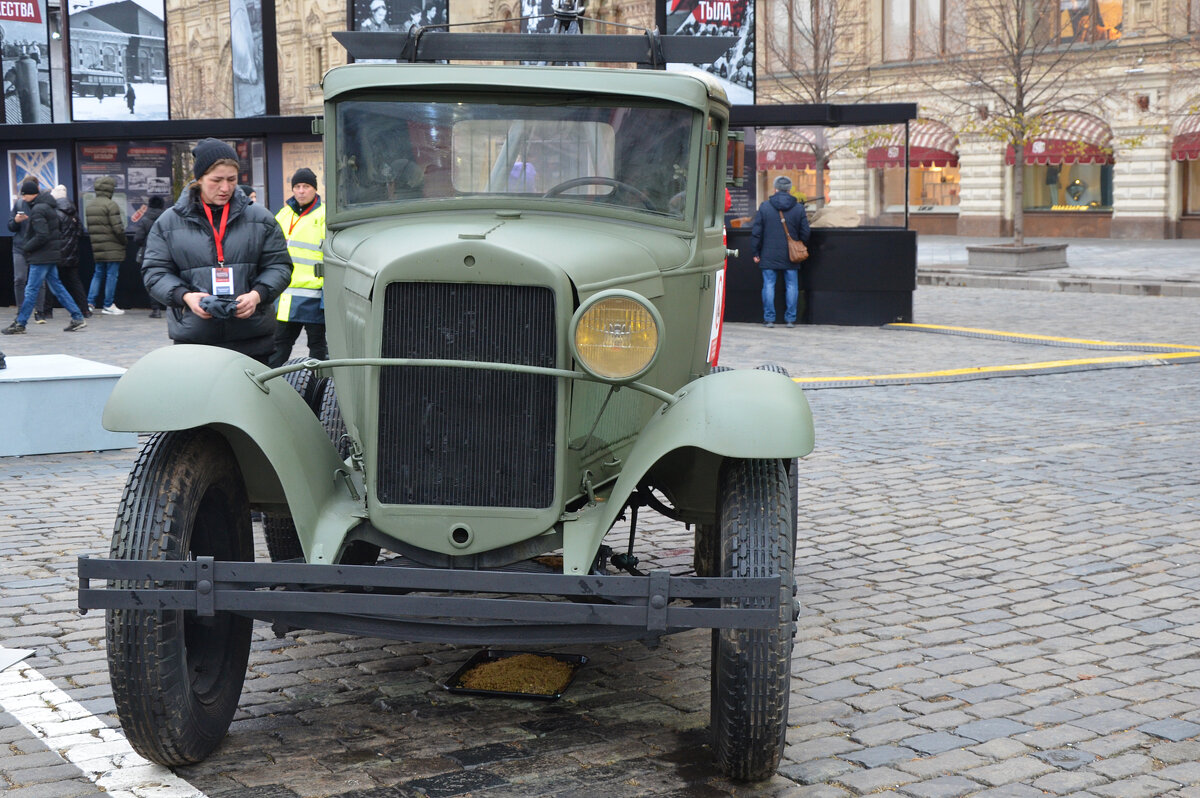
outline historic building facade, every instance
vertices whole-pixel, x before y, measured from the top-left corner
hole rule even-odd
[[[776,173],[790,173],[812,199],[823,191],[830,204],[854,207],[866,223],[894,223],[902,218],[907,204],[912,226],[927,232],[970,235],[1010,235],[1017,203],[1024,209],[1025,235],[1120,237],[1200,237],[1200,89],[1200,5],[1172,0],[961,0],[763,0],[760,4],[759,102],[916,101],[922,118],[910,127],[907,151],[903,131],[795,130],[786,142],[774,133],[757,152],[762,186]],[[1002,63],[1019,56],[1027,67],[1024,114],[1012,108],[1013,84]],[[1021,158],[1007,142],[1015,125],[1025,129]]]

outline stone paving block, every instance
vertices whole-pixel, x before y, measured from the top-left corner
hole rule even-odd
[[[1162,768],[1153,772],[1156,777],[1191,787],[1200,786],[1200,762],[1187,762]]]
[[[1105,777],[1096,773],[1076,771],[1060,771],[1047,774],[1032,781],[1031,786],[1056,795],[1074,795],[1095,786],[1108,784],[1109,780]]]
[[[1096,754],[1076,749],[1054,749],[1035,752],[1033,755],[1047,763],[1063,770],[1076,770],[1097,760]]]
[[[916,798],[960,798],[979,790],[980,785],[972,780],[959,776],[945,776],[914,784],[907,785],[899,790],[902,794]]]
[[[901,741],[903,745],[925,755],[936,755],[947,751],[972,745],[974,741],[952,734],[944,732],[936,732],[907,738]]]
[[[1177,742],[1200,735],[1200,724],[1171,718],[1148,722],[1139,726],[1138,730],[1157,737]]]
[[[835,781],[842,775],[858,768],[855,765],[841,758],[827,758],[786,765],[780,769],[780,773],[788,778],[805,785],[831,781]]]
[[[1111,734],[1121,730],[1134,728],[1151,720],[1145,715],[1124,709],[1120,709],[1096,715],[1083,717],[1073,720],[1072,725],[1102,734]]]
[[[958,735],[978,742],[985,742],[992,739],[1009,737],[1033,730],[1032,727],[1004,718],[989,718],[960,725],[953,732]]]
[[[1100,785],[1089,788],[1092,792],[1104,798],[1149,798],[1160,795],[1174,788],[1176,784],[1148,775],[1141,775],[1104,785]]]
[[[1016,782],[1026,783],[1042,775],[1054,771],[1054,767],[1032,756],[1021,756],[1007,759],[1002,762],[973,769],[968,771],[964,774],[970,778],[990,786],[996,786]]]
[[[871,768],[886,765],[892,765],[905,762],[914,758],[918,755],[913,749],[899,746],[879,746],[871,748],[866,748],[842,755],[843,759],[859,764],[867,768]]]
[[[1193,741],[1156,744],[1149,748],[1149,755],[1159,761],[1169,764],[1176,764],[1186,762],[1200,761],[1200,742]]]
[[[849,788],[854,794],[861,795],[872,793],[877,793],[885,789],[897,788],[915,780],[914,776],[887,766],[855,771],[839,778],[839,783]]]

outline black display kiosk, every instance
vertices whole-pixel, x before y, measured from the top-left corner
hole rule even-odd
[[[811,257],[800,266],[804,305],[802,323],[865,326],[912,321],[913,292],[916,288],[916,232],[907,228],[908,216],[903,227],[814,228],[808,246]],[[907,123],[918,115],[916,103],[845,105],[734,106],[730,126],[741,128],[820,126],[833,127]],[[739,254],[728,259],[724,320],[731,322],[762,322],[760,269],[753,261],[750,226],[728,229],[728,247]],[[777,319],[783,317],[783,290],[776,290]]]

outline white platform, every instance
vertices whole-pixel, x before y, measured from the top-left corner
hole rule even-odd
[[[26,455],[129,448],[137,446],[137,435],[133,433],[113,433],[102,428],[101,419],[103,408],[113,388],[125,369],[66,355],[7,356],[7,369],[0,370],[0,406],[3,410],[0,422],[0,456]]]

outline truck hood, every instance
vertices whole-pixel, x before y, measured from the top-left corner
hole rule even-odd
[[[427,265],[449,251],[457,253],[472,242],[486,242],[488,248],[499,247],[521,260],[541,263],[563,271],[582,295],[610,287],[637,285],[648,297],[661,293],[660,273],[686,265],[693,255],[693,239],[678,232],[641,225],[563,215],[506,212],[482,213],[422,214],[357,224],[332,234],[326,243],[332,255],[362,276],[375,275],[401,261],[412,260]]]

